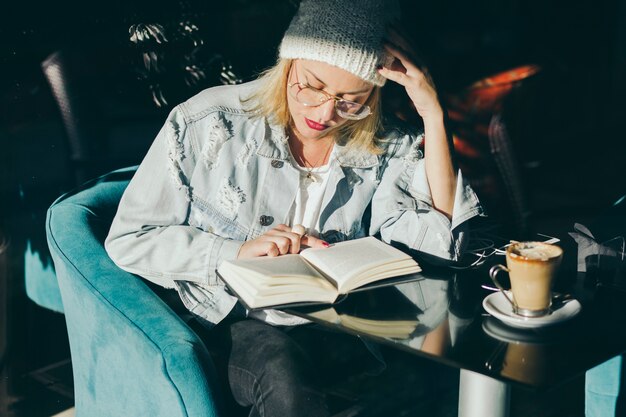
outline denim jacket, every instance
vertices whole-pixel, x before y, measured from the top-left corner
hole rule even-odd
[[[284,129],[251,112],[249,98],[257,85],[257,81],[235,86],[221,86],[208,89],[173,109],[123,196],[105,244],[107,252],[118,266],[167,288],[176,288],[188,309],[209,324],[218,322],[230,312],[237,300],[226,292],[223,284],[216,276],[216,269],[223,260],[234,259],[244,241],[256,238],[281,223],[285,223],[299,185],[299,172],[290,164],[287,138]],[[458,260],[466,238],[465,221],[483,212],[476,196],[459,171],[452,220],[433,208],[420,145],[424,134],[414,134],[406,129],[395,127],[387,130],[383,143],[384,151],[380,156],[336,144],[335,154],[338,162],[332,165],[320,217],[320,237],[331,243],[378,233],[384,241],[395,241],[413,249],[447,260]]]

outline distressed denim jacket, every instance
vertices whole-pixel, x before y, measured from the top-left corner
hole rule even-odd
[[[299,185],[299,172],[290,164],[287,138],[284,129],[251,112],[248,99],[257,85],[256,81],[247,84],[209,88],[173,109],[123,196],[105,244],[108,254],[119,267],[167,288],[176,288],[188,309],[210,325],[220,322],[237,303],[216,276],[216,269],[223,260],[234,259],[244,241],[256,238],[287,219]],[[336,145],[335,154],[338,162],[332,165],[319,221],[321,238],[333,242],[377,234],[385,241],[395,241],[408,247],[447,260],[458,260],[466,237],[464,222],[483,212],[476,196],[459,171],[452,220],[433,208],[420,144],[424,136],[396,127],[387,130],[383,146],[385,153],[377,155]]]

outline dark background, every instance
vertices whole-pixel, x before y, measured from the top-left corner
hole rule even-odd
[[[69,358],[62,316],[37,307],[25,297],[23,254],[29,243],[44,265],[49,264],[43,226],[45,210],[57,196],[89,178],[115,168],[139,163],[170,109],[203,88],[220,83],[219,74],[222,62],[232,64],[232,71],[245,82],[275,62],[277,45],[296,7],[296,1],[265,0],[207,1],[71,1],[14,1],[4,5],[0,20],[0,355],[2,370],[0,413],[40,413],[28,398],[33,391],[28,376],[44,366]],[[523,230],[511,222],[506,190],[487,143],[474,143],[477,156],[460,155],[461,165],[487,207],[490,217],[504,221],[513,236],[569,231],[574,221],[592,222],[626,191],[625,159],[626,81],[626,0],[567,1],[563,0],[445,0],[437,1],[402,1],[402,25],[428,63],[444,103],[463,95],[469,85],[488,76],[526,64],[539,65],[541,72],[516,86],[522,93],[486,113],[505,112],[529,222]],[[42,62],[55,53],[63,53],[82,142],[78,151],[64,123],[63,112],[42,69]],[[168,42],[134,44],[129,41],[129,27],[139,23],[159,23],[168,34]],[[147,70],[141,55],[146,52],[159,53],[160,71]],[[195,84],[187,85],[189,63],[205,69],[205,77]],[[197,28],[192,37],[180,30],[180,22],[193,23]],[[486,119],[470,115],[471,127],[479,132]],[[48,400],[59,407],[72,400]],[[460,129],[452,123],[451,130],[464,139]],[[477,133],[473,141],[487,138]],[[389,96],[397,93],[391,85]]]
[[[0,130],[2,172],[0,192],[12,209],[17,199],[41,199],[44,206],[65,187],[111,168],[138,163],[170,108],[205,87],[218,83],[217,75],[208,74],[205,80],[191,87],[184,84],[184,56],[193,53],[193,62],[205,63],[217,53],[232,64],[234,72],[245,82],[273,63],[280,38],[295,8],[296,1],[263,0],[154,2],[133,0],[121,2],[14,2],[2,16],[0,39]],[[524,64],[538,64],[542,70],[532,83],[532,99],[515,109],[513,135],[520,161],[533,169],[525,173],[525,189],[533,212],[576,208],[586,210],[604,207],[625,192],[620,158],[625,149],[622,122],[626,106],[623,99],[626,88],[626,8],[624,0],[576,1],[546,1],[484,0],[472,2],[446,0],[434,2],[403,1],[402,24],[426,59],[442,96],[458,94],[475,80]],[[81,96],[85,130],[92,134],[89,170],[76,166],[60,114],[41,68],[41,62],[57,50],[70,55],[71,69]],[[134,23],[160,23],[172,34],[180,21],[193,21],[204,44],[195,50],[188,39],[171,36],[168,45],[133,45],[129,40],[129,27]],[[163,73],[148,72],[147,79],[140,80],[142,69],[141,52],[154,50],[162,54]],[[152,98],[150,85],[159,85],[168,103],[157,108]],[[546,201],[542,188],[549,189],[548,198],[558,192],[560,200]]]

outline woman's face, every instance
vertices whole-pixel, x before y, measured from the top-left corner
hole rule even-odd
[[[373,89],[373,85],[342,69],[322,62],[307,60],[295,60],[292,65],[289,77],[289,84],[298,82],[322,90],[330,95],[363,104],[365,103]],[[305,106],[300,103],[288,93],[287,97],[289,110],[292,120],[292,128],[297,136],[304,139],[318,139],[326,137],[347,121],[335,113],[335,100],[331,99],[316,107]]]

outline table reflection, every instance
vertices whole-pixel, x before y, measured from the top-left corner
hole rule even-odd
[[[486,334],[499,341],[485,362],[485,366],[487,370],[518,381],[530,383],[544,382],[548,380],[553,373],[551,356],[559,352],[559,344],[567,334],[567,330],[560,327],[538,331],[531,331],[524,329],[515,329],[500,322],[492,317],[488,317],[482,322],[482,327]]]
[[[316,322],[335,327],[364,336],[368,336],[404,348],[442,356],[451,348],[462,333],[475,319],[476,306],[464,306],[459,295],[459,286],[457,282],[457,274],[453,271],[445,269],[425,270],[416,281],[364,291],[352,293],[339,303],[332,306],[312,307],[296,309],[295,313],[306,317]]]
[[[557,280],[556,289],[573,295],[583,305],[581,313],[564,322],[540,328],[521,329],[510,327],[485,312],[482,307],[482,300],[492,292],[481,286],[489,281],[487,271],[490,265],[459,270],[429,267],[421,263],[424,268],[419,280],[350,294],[337,304],[294,308],[291,312],[330,327],[441,362],[463,370],[473,371],[500,380],[518,383],[537,388],[552,386],[569,379],[622,352],[626,346],[626,333],[622,324],[626,322],[626,293],[606,290],[602,287],[591,286],[585,276],[566,269]]]

